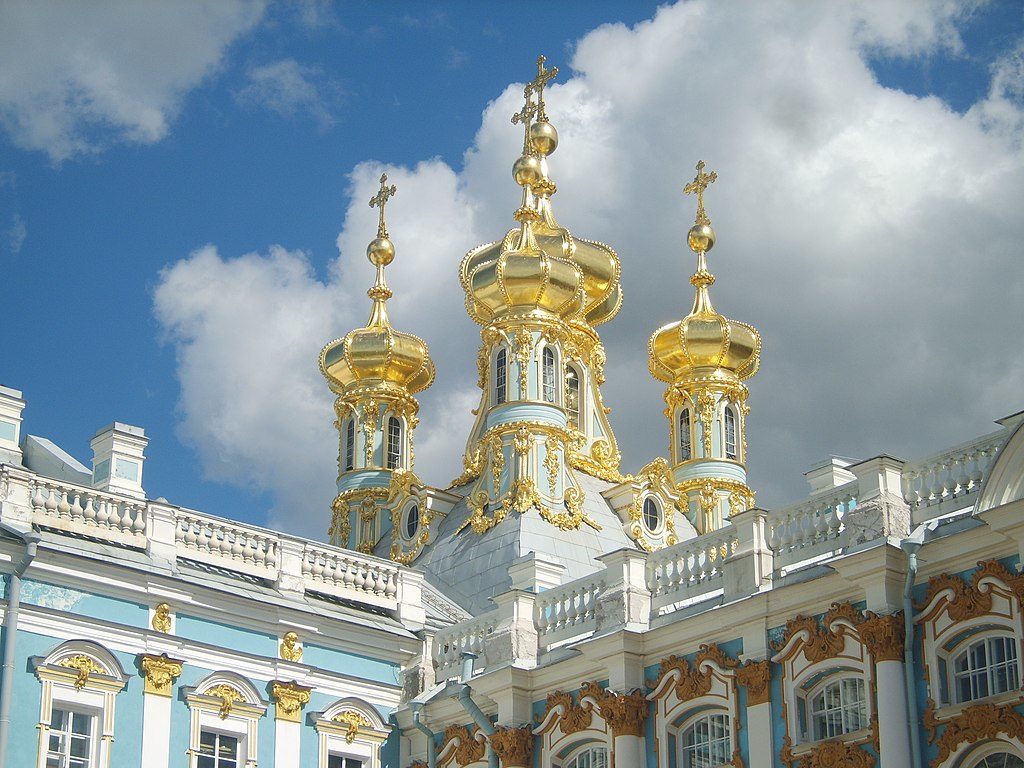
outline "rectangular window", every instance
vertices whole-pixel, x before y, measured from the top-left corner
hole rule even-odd
[[[239,753],[239,739],[234,736],[203,730],[200,735],[200,747],[197,760],[197,768],[238,768],[241,759]]]
[[[362,760],[354,758],[341,756],[342,755],[333,754],[328,756],[328,763],[327,768],[362,768],[363,764]]]
[[[355,419],[352,417],[347,420],[346,426],[345,449],[345,471],[352,471],[354,467],[355,433]]]
[[[91,768],[93,764],[92,757],[96,716],[85,713],[54,707],[51,713],[49,737],[46,759],[46,768]]]

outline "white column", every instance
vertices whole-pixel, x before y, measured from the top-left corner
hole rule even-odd
[[[172,700],[169,696],[149,693],[145,693],[143,699],[143,718],[142,757],[141,764],[147,768],[168,768],[170,749],[170,728]]]
[[[614,735],[614,766],[642,766],[646,764],[644,737],[635,735]]]
[[[772,736],[772,728],[771,705],[769,701],[763,703],[747,707],[747,718],[748,764],[749,768],[773,768],[773,757],[775,753]]]
[[[902,662],[893,660],[881,660],[876,663],[877,698],[881,768],[899,768],[910,765],[911,759],[907,719],[907,707]]]
[[[275,757],[274,764],[275,768],[300,768],[300,746],[301,724],[279,718],[275,722]]]

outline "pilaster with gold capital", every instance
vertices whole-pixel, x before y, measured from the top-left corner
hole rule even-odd
[[[288,682],[276,680],[271,682],[271,697],[275,703],[275,719],[299,723],[303,706],[310,701],[311,688],[300,685],[295,681]]]
[[[140,667],[145,680],[144,693],[168,697],[172,697],[172,689],[175,679],[181,675],[184,661],[171,658],[164,654],[159,655],[143,654],[139,658]]]

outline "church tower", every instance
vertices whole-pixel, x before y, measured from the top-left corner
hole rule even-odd
[[[581,472],[612,481],[620,481],[618,448],[600,395],[605,354],[595,327],[615,316],[621,303],[619,258],[609,246],[575,237],[556,222],[551,199],[557,189],[549,174],[548,158],[558,146],[558,135],[546,113],[544,89],[557,73],[557,68],[546,69],[544,56],[538,58],[536,79],[525,87],[523,108],[511,119],[524,130],[523,152],[513,165],[513,177],[522,190],[521,204],[513,216],[519,225],[499,240],[468,252],[459,269],[469,316],[482,327],[478,366],[481,400],[464,458],[465,472],[453,485],[473,484],[465,491],[472,514],[465,523],[478,533],[487,531],[510,514],[536,509],[543,519],[563,530],[575,530],[583,524],[599,528],[583,509],[584,492],[575,473]]]
[[[436,373],[426,343],[416,336],[395,330],[389,322],[386,303],[392,296],[383,273],[396,254],[386,226],[385,206],[397,189],[387,185],[387,175],[381,175],[379,192],[368,203],[380,210],[377,236],[367,247],[367,257],[376,269],[376,281],[367,293],[372,302],[368,324],[325,346],[320,355],[320,369],[337,397],[335,401],[336,425],[339,431],[338,494],[332,506],[333,514],[329,535],[331,543],[370,552],[386,531],[385,527],[397,522],[409,529],[419,528],[421,511],[415,504],[401,509],[404,498],[396,498],[396,487],[408,490],[416,475],[412,474],[414,460],[413,439],[419,405],[414,395],[430,387]],[[413,515],[416,520],[397,520],[404,515]]]
[[[707,254],[715,244],[715,234],[704,206],[704,191],[718,178],[716,172],[706,173],[700,161],[695,179],[684,187],[685,194],[697,194],[697,211],[695,223],[688,232],[688,245],[697,257],[697,269],[690,279],[696,293],[690,314],[657,330],[649,340],[649,368],[655,378],[668,384],[665,397],[669,422],[671,471],[680,496],[685,497],[690,517],[701,534],[721,527],[726,517],[751,507],[754,495],[747,484],[745,434],[748,390],[744,382],[758,372],[761,338],[753,326],[727,319],[715,310],[708,290],[715,281],[707,266]]]

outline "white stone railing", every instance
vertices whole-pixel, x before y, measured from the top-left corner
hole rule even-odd
[[[534,611],[534,624],[538,634],[539,645],[543,650],[568,639],[593,632],[596,628],[597,602],[607,584],[604,570],[591,575],[539,593],[535,598]]]
[[[87,488],[40,478],[32,478],[28,484],[32,523],[42,528],[86,536],[124,546],[144,547],[146,542],[146,502],[137,499],[103,493]]]
[[[438,681],[460,677],[463,663],[463,654],[470,653],[482,660],[485,656],[487,641],[496,631],[500,617],[499,610],[492,610],[478,617],[453,625],[438,632],[433,640],[433,660]],[[478,670],[484,666],[485,661],[480,661],[474,666]]]
[[[307,544],[303,553],[302,572],[307,590],[344,598],[354,598],[366,603],[386,607],[395,607],[398,589],[399,566],[389,561],[369,557],[338,548]]]
[[[278,537],[271,535],[260,529],[194,512],[180,510],[176,516],[175,541],[182,557],[259,577],[274,578],[278,559]]]
[[[975,502],[982,482],[987,476],[999,449],[1008,436],[1009,429],[1005,428],[905,465],[903,472],[903,494],[912,511],[914,523],[919,523],[972,506]]]
[[[734,529],[730,524],[721,529],[652,553],[647,557],[647,587],[651,594],[652,611],[656,613],[674,604],[694,598],[723,587],[724,560],[736,551],[738,543]]]
[[[424,616],[422,575],[400,567],[391,561],[170,505],[162,501],[149,501],[125,495],[107,493],[39,476],[20,467],[0,464],[0,507],[4,520],[22,526],[32,525],[44,530],[84,537],[117,546],[144,550],[155,559],[167,561],[188,560],[266,581],[283,591],[338,598],[395,611],[399,619],[407,618],[421,627]]]
[[[843,548],[845,544],[843,518],[855,505],[860,483],[855,480],[844,485],[822,491],[799,503],[767,512],[766,519],[767,528],[766,535],[768,545],[774,555],[774,566],[777,571]]]

